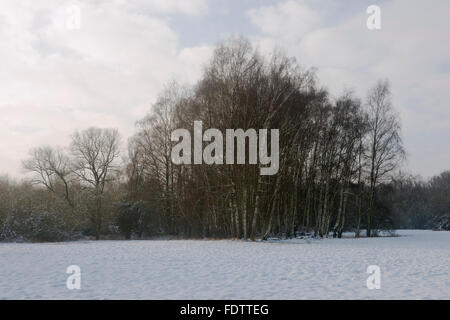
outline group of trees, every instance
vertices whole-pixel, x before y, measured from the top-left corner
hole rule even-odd
[[[114,191],[118,185],[114,182],[120,172],[117,166],[120,142],[119,134],[116,129],[108,129],[91,128],[73,134],[71,144],[68,152],[61,148],[55,148],[48,146],[37,147],[31,150],[29,158],[23,161],[23,167],[35,177],[27,183],[17,184],[4,179],[2,185],[10,193],[5,195],[3,203],[9,210],[9,214],[4,214],[2,221],[3,237],[23,236],[38,240],[42,238],[54,240],[69,238],[81,230],[94,235],[97,240],[101,237],[103,217],[112,210],[113,203],[119,199]],[[51,230],[55,230],[53,235]]]
[[[138,131],[129,144],[130,161],[126,169],[130,201],[159,202],[161,226],[166,232],[191,236],[233,237],[247,239],[264,238],[277,234],[289,237],[299,232],[313,232],[315,236],[323,237],[332,231],[334,236],[341,237],[350,213],[354,219],[352,223],[358,237],[363,224],[369,236],[386,222],[376,216],[377,188],[397,166],[404,156],[398,118],[391,105],[389,86],[386,81],[378,82],[369,93],[367,101],[363,103],[349,92],[333,100],[325,89],[318,87],[313,70],[303,70],[294,60],[278,53],[265,58],[244,39],[235,39],[218,47],[202,78],[191,91],[172,84],[161,95],[150,114],[138,123]],[[171,140],[171,132],[178,128],[188,128],[193,136],[193,123],[200,120],[208,128],[216,128],[223,132],[228,128],[255,129],[279,129],[279,172],[272,176],[261,176],[259,164],[221,165],[216,164],[174,165],[171,160],[171,150],[177,142]]]
[[[203,76],[193,88],[186,88],[174,83],[167,86],[154,105],[151,113],[137,123],[137,133],[129,139],[125,163],[119,164],[119,135],[116,130],[92,128],[74,134],[69,149],[41,147],[32,150],[29,158],[24,163],[24,168],[35,174],[35,180],[18,184],[3,179],[0,185],[1,206],[0,211],[0,239],[31,231],[21,230],[22,225],[42,233],[47,225],[54,225],[62,235],[54,238],[59,239],[65,235],[93,235],[97,240],[102,235],[120,232],[127,238],[134,236],[173,235],[187,237],[230,237],[244,239],[266,238],[270,236],[292,237],[301,234],[341,237],[344,230],[354,230],[357,238],[365,228],[367,236],[375,236],[380,229],[389,229],[397,226],[426,225],[414,217],[422,212],[395,206],[406,193],[416,188],[390,178],[404,157],[399,120],[391,104],[391,96],[388,81],[378,81],[363,102],[350,92],[333,99],[324,88],[319,87],[313,71],[302,69],[295,60],[277,52],[269,56],[262,56],[246,39],[232,39],[216,48],[212,59],[204,69]],[[193,137],[193,121],[202,121],[205,129],[241,129],[248,134],[253,129],[279,129],[279,169],[276,175],[260,175],[260,169],[265,165],[249,163],[248,149],[245,164],[173,164],[172,149],[179,142],[172,139],[172,132],[179,128],[188,129]],[[386,198],[387,187],[397,191]],[[39,218],[29,221],[37,211]],[[430,182],[430,187],[442,182]]]
[[[382,197],[380,197],[380,201],[389,207],[393,219],[396,226],[400,228],[407,228],[416,229],[425,228],[441,230],[450,230],[450,171],[445,171],[439,175],[435,176],[430,179],[425,181],[421,178],[403,174],[393,178],[390,183],[384,186],[385,190]]]

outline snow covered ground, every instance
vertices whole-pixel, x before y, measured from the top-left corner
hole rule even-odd
[[[28,244],[0,244],[0,299],[450,299],[450,232],[441,232],[409,230],[398,232],[402,237],[390,238],[313,240],[308,243],[303,240],[257,243],[227,240],[221,241],[89,241],[62,243]],[[81,269],[81,290],[70,290],[66,288],[66,268],[70,265],[78,265]],[[378,265],[381,269],[381,289],[369,290],[366,285],[368,265]]]

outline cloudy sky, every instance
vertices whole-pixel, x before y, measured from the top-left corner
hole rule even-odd
[[[409,155],[406,167],[412,172],[427,177],[450,168],[450,0],[389,0],[384,1],[348,0],[287,0],[95,0],[75,1],[53,0],[0,0],[0,172],[15,177],[23,176],[20,163],[31,147],[44,144],[67,145],[74,130],[94,126],[119,128],[124,139],[133,134],[135,121],[145,115],[163,86],[172,79],[188,84],[194,83],[201,73],[201,66],[210,56],[214,45],[232,35],[245,35],[263,51],[281,48],[307,67],[316,66],[321,84],[337,95],[345,89],[352,89],[361,97],[377,79],[387,78],[391,81],[394,103],[402,118],[404,140]],[[373,3],[381,8],[381,30],[367,30],[367,7]]]

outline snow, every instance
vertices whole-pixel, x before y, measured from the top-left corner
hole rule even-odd
[[[401,237],[381,238],[305,240],[298,239],[283,241],[259,242],[199,240],[98,241],[85,241],[62,243],[24,244],[0,243],[0,299],[450,299],[450,232],[406,230],[398,232]],[[66,268],[70,265],[78,265],[81,269],[81,290],[70,290],[66,288]],[[381,269],[381,289],[369,290],[366,285],[366,279],[370,276],[366,272],[368,265],[378,265]]]

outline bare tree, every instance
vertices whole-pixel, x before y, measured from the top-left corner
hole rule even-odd
[[[27,171],[36,173],[36,177],[31,182],[45,186],[50,191],[62,196],[72,208],[74,205],[70,195],[69,186],[71,170],[71,165],[69,157],[65,154],[61,148],[53,148],[49,146],[42,146],[31,150],[29,159],[23,161],[23,166]],[[59,191],[58,184],[62,183],[62,192]]]
[[[371,224],[372,212],[374,205],[376,188],[377,184],[396,168],[401,160],[404,159],[405,153],[400,133],[401,128],[398,116],[394,110],[391,101],[390,87],[388,81],[379,81],[369,92],[367,100],[368,126],[368,140],[367,157],[369,165],[369,201],[366,219],[367,229],[367,237],[371,237]]]
[[[72,138],[71,148],[74,159],[74,173],[80,180],[92,193],[94,201],[94,205],[90,217],[93,224],[96,239],[99,239],[102,226],[102,218],[103,214],[102,207],[102,198],[104,194],[106,184],[114,179],[113,173],[116,168],[114,161],[119,157],[120,137],[117,129],[104,129],[92,127],[83,131],[75,133]]]

